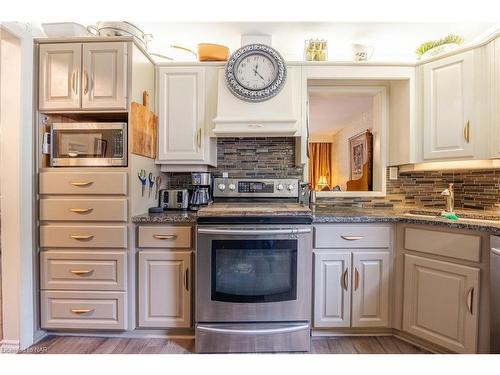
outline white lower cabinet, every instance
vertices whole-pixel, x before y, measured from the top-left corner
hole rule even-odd
[[[361,252],[353,253],[353,270],[352,301],[352,327],[385,327],[389,325],[389,309],[390,253],[387,251],[377,251],[375,252]]]
[[[381,251],[368,249],[361,251],[346,252],[334,249],[325,251],[315,251],[314,258],[315,271],[314,294],[314,326],[320,328],[349,327],[387,327],[389,323],[389,290],[390,254],[388,250]]]
[[[139,314],[138,323],[139,327],[172,328],[191,327],[192,252],[186,251],[141,250],[138,256],[138,268]]]
[[[403,319],[403,330],[416,336],[434,343],[458,353],[476,353],[478,331],[479,283],[480,269],[463,265],[428,258],[404,254],[404,296]]]
[[[351,296],[348,285],[349,281],[348,279],[351,266],[351,252],[337,252],[333,253],[314,253],[314,270],[315,274],[314,285],[314,327],[350,327],[350,304]]]

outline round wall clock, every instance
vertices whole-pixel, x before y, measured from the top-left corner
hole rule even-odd
[[[226,85],[235,96],[243,100],[254,102],[258,102],[268,100],[278,94],[285,84],[287,71],[285,62],[281,55],[274,49],[268,46],[261,44],[251,44],[242,47],[234,52],[231,56],[226,65],[225,74]]]

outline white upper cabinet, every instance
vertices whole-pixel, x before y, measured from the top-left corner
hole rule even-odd
[[[205,75],[204,68],[194,67],[161,67],[159,71],[159,156],[159,160],[182,160],[203,161],[203,144],[201,140],[204,123],[204,83]]]
[[[215,139],[210,139],[210,129],[208,125],[212,120],[208,117],[213,116],[215,111],[213,103],[216,97],[215,77],[216,69],[201,67],[159,67],[158,72],[158,113],[159,117],[158,136],[158,163],[163,164],[199,166],[200,165],[214,165],[215,149]],[[167,170],[165,166],[162,170]]]
[[[491,108],[491,120],[492,130],[490,139],[491,143],[491,149],[490,156],[493,158],[500,158],[500,37],[497,37],[492,43],[493,50],[491,63],[492,69],[492,79],[490,84],[492,85]]]
[[[81,43],[65,43],[63,44],[44,44],[40,45],[39,54],[39,110],[63,110],[80,109],[81,104],[80,87],[81,63]]]
[[[82,89],[82,109],[127,109],[127,72],[126,68],[127,64],[126,44],[121,42],[113,42],[111,43],[87,43],[83,44],[83,66]]]
[[[474,138],[480,130],[474,120],[474,51],[469,51],[425,64],[423,68],[423,111],[424,135],[423,139],[424,159],[470,158],[474,157]]]
[[[94,43],[71,43],[41,44],[39,51],[39,109],[43,111],[119,110],[127,110],[127,42],[96,42]]]

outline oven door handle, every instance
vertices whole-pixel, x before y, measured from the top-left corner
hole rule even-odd
[[[197,233],[204,234],[216,234],[239,235],[265,235],[296,234],[300,234],[311,233],[311,228],[301,228],[279,229],[258,229],[254,230],[250,229],[219,229],[199,228]]]
[[[261,329],[245,329],[223,328],[219,328],[211,327],[207,326],[197,325],[196,329],[205,332],[217,333],[226,334],[232,334],[263,335],[272,334],[287,333],[299,331],[309,329],[309,324],[300,324],[302,325],[286,326],[277,328]]]

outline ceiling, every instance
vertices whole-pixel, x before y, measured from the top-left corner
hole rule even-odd
[[[334,93],[325,91],[323,92],[311,92],[309,96],[309,124],[311,136],[320,137],[331,136],[346,126],[355,117],[361,114],[372,110],[373,95],[364,93]]]
[[[272,45],[279,50],[286,60],[303,60],[304,40],[311,38],[324,38],[328,40],[329,46],[329,60],[346,61],[351,59],[351,43],[359,43],[374,46],[372,60],[385,61],[415,61],[414,51],[419,44],[427,40],[440,38],[450,33],[460,34],[468,44],[494,26],[493,22],[394,23],[366,22],[338,22],[334,23],[308,22],[202,22],[195,23],[191,22],[178,23],[170,22],[138,22],[136,23],[144,32],[153,34],[154,38],[149,45],[149,51],[172,56],[179,59],[193,59],[189,54],[182,55],[168,48],[172,43],[196,50],[197,43],[213,43],[226,45],[233,51],[241,46],[241,34],[268,34],[273,36]]]

